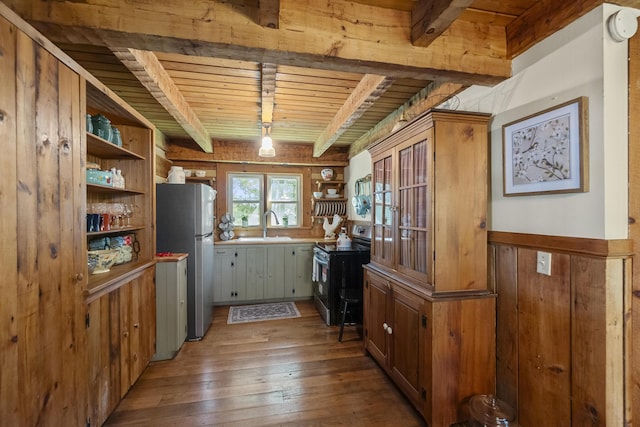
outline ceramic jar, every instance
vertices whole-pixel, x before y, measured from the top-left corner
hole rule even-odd
[[[86,132],[91,133],[93,133],[93,129],[92,116],[89,114],[87,114],[86,117]]]
[[[323,180],[328,181],[332,180],[334,176],[334,172],[333,169],[329,168],[326,168],[321,170],[321,175],[323,179]]]
[[[93,132],[96,135],[101,138],[111,142],[112,136],[113,131],[111,125],[110,120],[105,117],[105,116],[101,114],[96,115],[92,116]]]
[[[122,147],[122,140],[120,132],[117,128],[112,126],[112,136],[110,142],[111,142],[115,145]]]
[[[185,182],[185,175],[183,167],[177,166],[172,166],[169,171],[168,176],[168,181],[169,183],[178,184],[184,184]]]

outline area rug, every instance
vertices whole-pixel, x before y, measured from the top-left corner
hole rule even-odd
[[[227,323],[232,324],[282,319],[302,317],[294,302],[279,302],[277,303],[268,303],[251,305],[235,306],[230,307]]]

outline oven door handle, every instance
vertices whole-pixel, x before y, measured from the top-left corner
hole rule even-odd
[[[328,261],[325,259],[315,256],[314,257],[314,263],[315,261],[318,265],[327,266],[328,266]]]

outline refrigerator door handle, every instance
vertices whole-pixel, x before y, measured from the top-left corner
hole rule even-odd
[[[194,237],[201,238],[206,238],[211,237],[213,236],[213,232],[208,232],[210,233],[203,234],[199,234]]]

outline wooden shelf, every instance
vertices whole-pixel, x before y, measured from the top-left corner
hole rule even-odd
[[[106,186],[98,184],[87,183],[87,190],[90,191],[108,193],[117,193],[124,194],[122,193],[139,194],[146,194],[146,192],[142,191],[124,188],[117,188],[109,186]]]
[[[145,228],[145,226],[126,226],[122,228],[114,228],[110,230],[95,232],[86,232],[87,237],[96,237],[112,235],[123,234],[134,231],[141,230]]]
[[[97,156],[106,159],[126,159],[145,160],[145,157],[142,156],[126,149],[113,144],[91,133],[87,132],[87,154]]]
[[[334,215],[324,216],[319,216],[313,215],[312,217],[311,215],[312,221],[315,221],[316,219],[320,219],[322,220],[326,218],[331,219],[335,216]],[[341,218],[345,220],[347,219],[347,215],[340,215]]]

